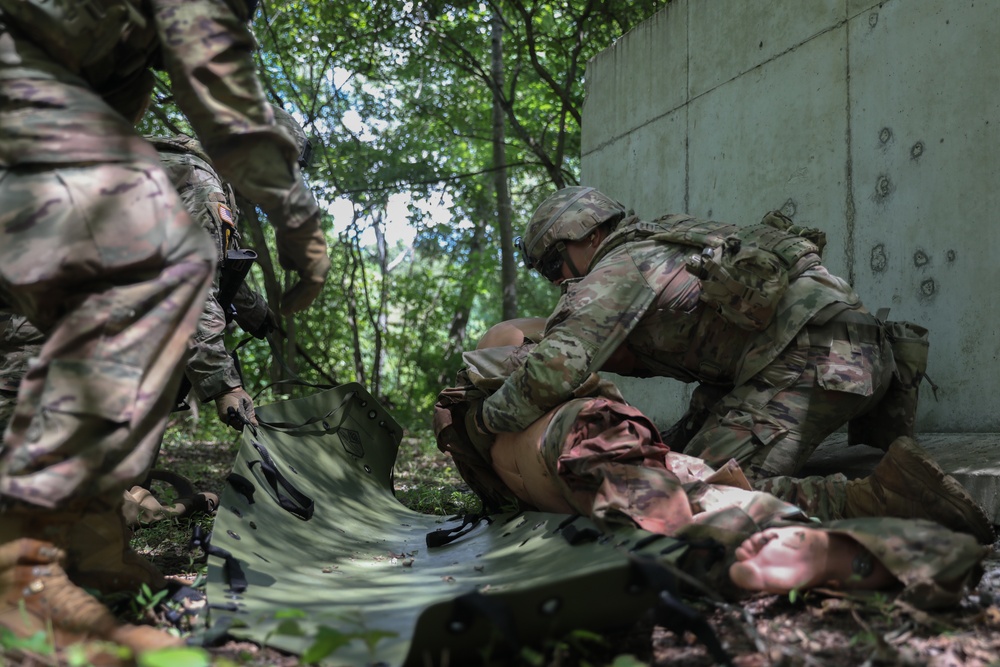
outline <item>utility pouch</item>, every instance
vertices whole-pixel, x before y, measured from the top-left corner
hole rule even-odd
[[[26,35],[61,64],[76,73],[99,62],[113,51],[131,26],[145,27],[147,21],[128,0],[0,0],[0,7],[8,23]]]
[[[770,212],[759,225],[738,228],[719,243],[704,248],[700,255],[692,255],[687,262],[688,271],[700,278],[702,290],[701,300],[716,310],[727,320],[744,329],[758,331],[765,329],[773,319],[781,299],[791,282],[806,270],[820,263],[821,246],[794,232],[813,233],[825,243],[825,235],[817,230],[791,226],[788,219],[777,212]],[[777,224],[789,223],[784,229]]]
[[[865,444],[886,450],[895,439],[901,436],[914,437],[919,385],[926,376],[929,351],[928,329],[909,321],[882,321],[888,314],[888,310],[881,310],[876,316],[883,324],[892,352],[895,368],[890,385],[881,401],[870,411],[850,421],[848,425],[848,444]],[[931,382],[932,389],[936,389],[935,385]]]
[[[701,300],[716,310],[727,320],[744,329],[759,331],[765,329],[773,319],[780,301],[790,283],[807,270],[819,264],[822,251],[826,243],[825,233],[815,228],[794,225],[788,217],[778,211],[770,211],[758,224],[745,227],[703,220],[680,214],[667,215],[650,222],[638,222],[623,225],[603,242],[592,263],[596,262],[621,244],[642,239],[691,247],[698,250],[687,259],[686,269],[701,280]]]

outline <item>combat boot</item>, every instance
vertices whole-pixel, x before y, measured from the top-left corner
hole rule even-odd
[[[113,500],[98,498],[87,503],[81,517],[69,528],[65,545],[67,556],[67,573],[72,581],[81,586],[108,594],[123,592],[138,592],[144,583],[154,592],[167,588],[167,580],[153,564],[133,550],[129,544],[133,533],[127,526],[122,510],[124,499],[119,495]]]
[[[96,665],[115,665],[132,662],[129,658],[121,658],[115,650],[102,647],[101,642],[110,642],[126,647],[135,655],[148,651],[183,644],[180,639],[148,626],[136,626],[120,623],[104,605],[70,580],[63,567],[67,555],[57,545],[80,514],[5,507],[0,517],[0,625],[19,637],[29,637],[43,630],[58,654],[72,644],[82,644],[89,661]]]
[[[995,540],[995,533],[991,522],[980,506],[954,478],[943,471],[924,450],[908,437],[899,437],[890,445],[887,452],[868,478],[847,482],[844,518],[883,516],[931,520],[953,530],[974,535],[981,543],[990,544]]]

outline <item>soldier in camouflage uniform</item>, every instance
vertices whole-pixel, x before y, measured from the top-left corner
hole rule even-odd
[[[770,230],[769,242],[777,251],[789,246],[797,250],[778,276],[784,283],[773,304],[757,322],[733,317],[732,313],[754,315],[754,295],[732,304],[710,299],[720,282],[706,279],[691,262],[692,254],[701,261],[703,249],[675,241],[686,235],[727,251],[738,227],[673,215],[648,224],[628,214],[624,206],[591,187],[566,187],[542,203],[527,226],[520,246],[526,263],[563,288],[562,297],[533,356],[484,404],[480,424],[485,432],[520,432],[550,408],[568,399],[589,374],[602,368],[626,375],[670,377],[698,385],[689,413],[670,439],[670,446],[720,466],[733,457],[756,479],[796,473],[823,438],[876,405],[887,390],[894,369],[890,346],[876,319],[866,311],[851,286],[822,267],[817,250],[793,235]]]
[[[154,629],[120,624],[103,605],[75,584],[86,580],[93,555],[108,537],[98,531],[87,540],[73,534],[92,517],[119,513],[122,491],[147,472],[180,382],[181,364],[211,282],[215,259],[207,235],[188,215],[161,167],[155,149],[134,131],[132,123],[150,98],[153,66],[167,70],[178,102],[222,177],[260,205],[275,226],[279,260],[300,279],[282,299],[282,312],[304,310],[320,291],[330,266],[316,202],[298,173],[294,141],[275,126],[252,62],[253,39],[246,26],[251,9],[241,0],[99,0],[86,6],[30,0],[0,0],[0,200],[0,296],[14,311],[27,316],[48,338],[19,386],[18,400],[0,455],[0,625],[22,637],[50,627],[57,647],[93,639],[119,642],[138,652],[180,641]]]
[[[849,421],[870,414],[888,390],[895,366],[891,347],[878,321],[865,310],[852,288],[820,265],[819,246],[797,235],[787,219],[741,232],[737,227],[674,214],[648,224],[628,214],[624,206],[590,187],[573,187],[552,195],[535,211],[519,244],[526,263],[563,288],[563,295],[530,356],[478,407],[474,426],[482,435],[522,432],[545,412],[580,394],[596,371],[607,370],[625,375],[670,377],[698,384],[688,413],[671,431],[666,444],[720,468],[735,458],[757,487],[797,503],[812,514],[830,519],[889,515],[932,518],[991,542],[994,534],[990,522],[960,486],[948,484],[933,509],[916,496],[891,492],[876,478],[849,481],[842,475],[804,480],[791,479],[825,437]],[[885,467],[906,470],[908,483],[942,486],[940,468],[921,451],[889,446]],[[955,495],[963,511],[939,515]]]
[[[625,523],[699,544],[709,538],[723,548],[718,552],[696,548],[679,564],[717,590],[736,596],[737,588],[778,592],[818,585],[870,588],[902,587],[903,598],[924,609],[955,604],[965,587],[977,581],[980,562],[987,552],[972,536],[955,533],[932,521],[886,517],[842,520],[822,515],[823,524],[811,523],[806,512],[769,494],[752,490],[735,459],[715,471],[700,459],[670,451],[649,419],[623,402],[615,386],[592,375],[572,399],[545,414],[522,432],[486,436],[474,426],[476,408],[532,355],[541,336],[532,331],[518,347],[517,330],[528,331],[534,326],[502,324],[503,334],[491,329],[476,351],[466,353],[458,385],[443,391],[435,408],[435,429],[440,449],[451,454],[460,473],[482,499],[488,512],[513,504],[521,508],[589,516],[599,524]],[[942,473],[880,465],[869,481],[893,496],[917,495],[928,499],[925,517],[974,532],[979,510],[954,480]],[[921,450],[904,437],[889,450],[904,460]],[[893,500],[891,509],[905,504]]]
[[[211,165],[211,161],[197,140],[181,134],[173,137],[149,137],[150,141],[158,151],[161,162],[179,193],[187,211],[212,237],[218,267],[197,330],[192,340],[192,351],[184,371],[195,395],[203,402],[214,401],[220,421],[241,431],[244,423],[256,424],[252,400],[243,387],[242,379],[234,361],[223,345],[228,320],[235,318],[247,332],[259,338],[265,337],[276,325],[276,321],[262,296],[242,284],[229,305],[232,309],[228,316],[219,300],[220,277],[227,251],[238,248],[239,236],[237,229],[238,214],[232,189],[223,184]]]

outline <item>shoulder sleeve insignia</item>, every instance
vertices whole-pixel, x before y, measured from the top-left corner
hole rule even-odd
[[[220,203],[218,206],[218,213],[221,220],[234,228],[236,224],[235,217],[230,208],[225,205]]]

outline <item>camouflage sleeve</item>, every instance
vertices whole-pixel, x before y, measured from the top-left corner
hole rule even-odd
[[[243,195],[262,208],[274,225],[295,229],[319,211],[314,198],[303,180],[296,162],[297,149],[291,136],[275,124],[273,112],[266,101],[251,55],[255,42],[242,18],[223,0],[152,0],[159,36],[164,48],[164,66],[170,76],[177,102],[186,115],[221,176]]]
[[[207,300],[205,309],[199,318],[197,330],[191,341],[191,355],[185,369],[186,378],[191,382],[194,393],[202,401],[207,401],[230,389],[241,386],[242,382],[233,362],[224,345],[224,337],[226,322],[221,306],[217,300],[218,284],[213,284]]]
[[[519,432],[551,409],[571,398],[622,344],[641,319],[656,296],[626,245],[605,256],[586,276],[567,285],[555,311],[549,319],[544,337],[523,363],[483,405],[482,417],[487,428],[494,432]]]

